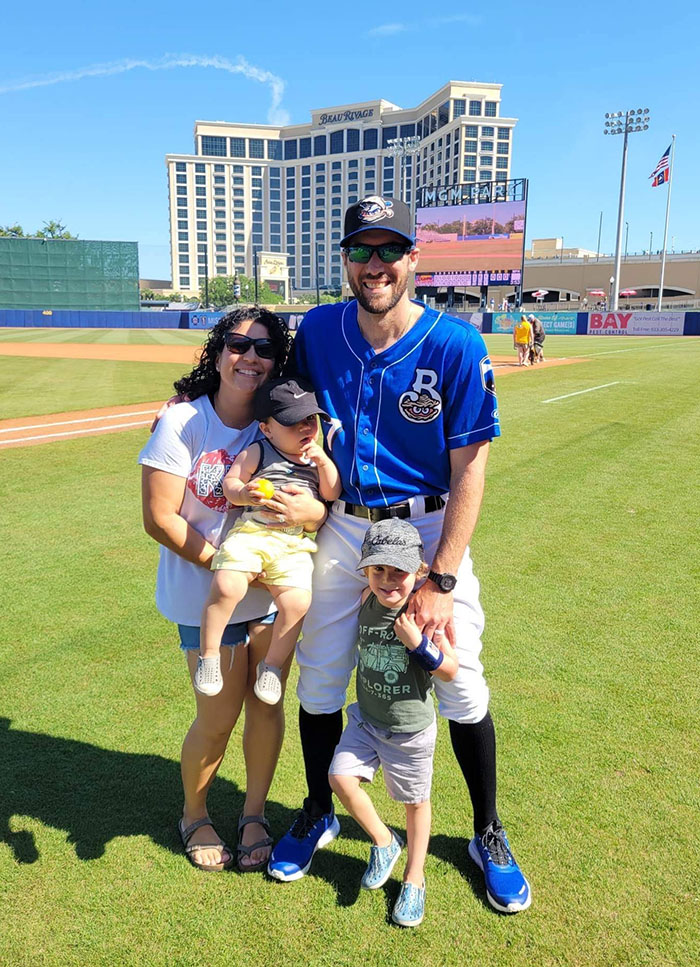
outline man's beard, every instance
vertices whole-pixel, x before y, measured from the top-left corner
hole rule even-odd
[[[406,291],[409,277],[405,275],[391,284],[393,289],[388,295],[371,299],[361,283],[348,276],[348,283],[360,306],[369,313],[381,315],[385,314],[395,307],[401,299]]]

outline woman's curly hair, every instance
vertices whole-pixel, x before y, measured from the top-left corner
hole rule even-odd
[[[201,351],[197,364],[191,372],[177,380],[174,385],[177,394],[193,400],[201,396],[217,393],[220,383],[220,376],[216,366],[217,360],[224,348],[226,334],[237,329],[245,321],[257,322],[265,327],[276,348],[275,361],[272,377],[279,376],[290,352],[292,344],[292,336],[284,320],[279,316],[258,306],[251,306],[237,309],[223,316],[211,330],[207,340]]]

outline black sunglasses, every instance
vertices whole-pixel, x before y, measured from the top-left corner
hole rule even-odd
[[[269,338],[259,338],[255,339],[235,332],[227,332],[224,337],[226,348],[232,353],[239,355],[244,355],[253,346],[258,357],[265,359],[274,359],[277,354],[278,346]]]
[[[405,254],[411,250],[411,246],[399,243],[385,243],[380,245],[358,244],[350,245],[345,247],[345,251],[350,262],[366,264],[370,261],[372,254],[376,252],[383,263],[393,263],[399,261]]]

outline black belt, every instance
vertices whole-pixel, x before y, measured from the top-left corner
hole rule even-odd
[[[345,502],[344,513],[350,515],[366,519],[372,522],[393,518],[406,519],[412,516],[411,504],[406,501],[386,507],[367,507],[363,505],[357,505]],[[442,509],[445,505],[445,499],[440,496],[425,496],[424,501],[425,513],[429,513]]]

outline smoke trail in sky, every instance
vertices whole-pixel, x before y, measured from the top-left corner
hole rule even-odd
[[[110,63],[98,64],[63,72],[49,74],[14,82],[0,82],[0,95],[68,82],[73,82],[86,78],[113,75],[139,69],[154,71],[191,67],[212,68],[234,74],[238,74],[269,86],[271,95],[271,101],[267,117],[268,123],[275,125],[284,125],[289,123],[289,114],[281,106],[285,85],[284,80],[272,73],[249,63],[240,55],[235,62],[219,55],[167,54],[156,60],[134,59],[130,58]]]

